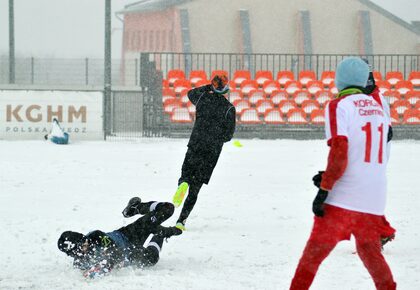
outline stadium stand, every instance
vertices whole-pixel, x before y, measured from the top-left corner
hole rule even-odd
[[[391,72],[387,72],[386,75],[385,80],[388,81],[391,86],[393,86],[398,82],[404,80],[403,75],[401,72],[395,71],[389,71]]]
[[[169,72],[168,70],[167,80],[170,86],[173,86],[176,80],[181,79],[185,79],[185,74],[183,70],[170,70]]]
[[[299,108],[294,108],[290,110],[289,110],[287,114],[287,120],[289,124],[302,125],[307,124],[308,122],[306,118],[306,116],[303,110]]]
[[[264,114],[264,122],[267,124],[284,124],[285,122],[285,121],[282,116],[283,115],[281,111],[278,109],[268,109]]]
[[[259,119],[259,118],[257,110],[253,108],[246,108],[248,109],[244,109],[240,114],[240,116],[239,121],[244,124],[259,124],[263,122]]]
[[[261,71],[257,71],[255,75],[255,80],[258,84],[261,88],[266,81],[271,81],[273,80],[273,76],[271,71],[263,71],[259,70]]]
[[[206,72],[202,70],[194,70],[190,72],[190,75],[189,80],[192,86],[196,87],[200,86],[200,83],[204,82],[208,82]]]
[[[191,123],[192,121],[192,119],[189,112],[187,108],[174,108],[170,116],[171,121],[177,123]]]
[[[412,71],[409,76],[408,79],[415,87],[420,86],[420,71]]]
[[[317,79],[314,71],[308,70],[304,71],[300,71],[299,74],[299,82],[304,86],[306,86],[309,81],[312,81]]]
[[[277,74],[277,82],[283,87],[285,87],[286,83],[290,81],[294,81],[295,80],[293,72],[289,71],[279,71]]]
[[[250,71],[246,70],[239,70],[235,71],[232,81],[234,82],[236,87],[240,87],[243,81],[252,79],[251,78],[251,74]]]

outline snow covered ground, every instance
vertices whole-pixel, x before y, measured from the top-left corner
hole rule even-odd
[[[311,182],[312,176],[326,165],[327,147],[324,141],[260,140],[243,140],[244,147],[239,149],[227,143],[209,185],[204,187],[187,225],[188,231],[179,237],[174,237],[164,244],[159,263],[153,268],[144,270],[128,268],[116,271],[102,279],[87,282],[72,266],[71,259],[57,250],[56,241],[62,231],[69,229],[82,232],[98,229],[109,231],[132,222],[135,218],[123,219],[121,212],[130,197],[138,194],[144,200],[170,200],[176,187],[187,143],[185,139],[144,139],[135,141],[107,142],[77,142],[68,146],[59,146],[39,141],[0,142],[0,289],[237,289],[287,289],[312,225],[311,203],[316,191]],[[398,141],[393,144],[389,169],[389,190],[387,217],[398,232],[396,240],[386,246],[385,254],[400,289],[412,290],[420,289],[420,192],[419,187],[420,141]],[[374,289],[373,282],[357,256],[353,254],[354,241],[341,243],[322,265],[311,289]],[[181,209],[177,209],[176,213],[166,224],[173,225]]]

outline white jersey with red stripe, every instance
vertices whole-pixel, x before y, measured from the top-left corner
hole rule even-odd
[[[328,196],[326,203],[346,209],[378,215],[383,215],[386,201],[386,167],[388,159],[387,153],[387,135],[390,122],[389,118],[389,114],[384,107],[373,98],[364,94],[360,93],[342,97],[334,100],[329,103],[326,109],[326,119],[325,126],[327,140],[339,136],[345,136],[348,141],[348,163],[344,173],[334,185]]]

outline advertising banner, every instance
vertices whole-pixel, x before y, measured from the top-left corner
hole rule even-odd
[[[69,135],[71,140],[93,140],[103,139],[103,121],[102,106],[103,92],[57,91],[34,91],[12,90],[0,90],[0,139],[7,140],[27,139],[40,140],[51,131],[51,123],[54,118],[58,120],[61,126]]]

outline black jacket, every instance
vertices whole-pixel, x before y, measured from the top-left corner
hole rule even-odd
[[[234,107],[223,95],[216,93],[211,89],[211,85],[202,86],[188,91],[188,98],[196,107],[196,119],[188,145],[189,147],[202,148],[216,147],[221,146],[232,139],[235,130],[236,118],[236,111]]]

